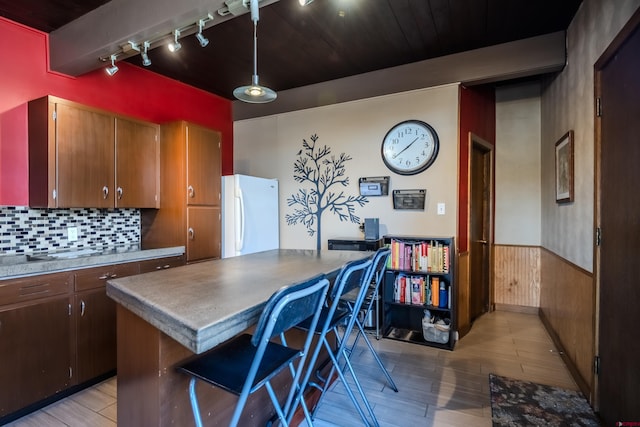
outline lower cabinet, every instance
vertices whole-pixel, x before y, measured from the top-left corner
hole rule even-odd
[[[74,303],[76,327],[76,369],[75,382],[79,384],[116,370],[116,309],[115,302],[106,295],[106,280],[138,274],[139,270],[139,263],[128,263],[81,270],[75,273],[75,288]]]
[[[184,255],[169,257],[141,261],[139,267],[139,273],[141,274],[185,265],[185,259]]]
[[[62,394],[71,387],[80,385],[116,371],[116,304],[106,293],[106,280],[183,265],[185,256],[177,256],[85,269],[62,273],[47,274],[19,279],[0,280],[0,426],[16,417],[22,409]]]
[[[49,398],[72,385],[72,372],[73,348],[72,343],[73,319],[70,313],[71,300],[69,292],[73,278],[72,274],[51,274],[29,279],[19,279],[0,282],[0,425],[4,416],[40,400]]]

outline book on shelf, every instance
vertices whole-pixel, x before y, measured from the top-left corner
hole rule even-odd
[[[423,282],[422,277],[418,276],[411,276],[411,304],[424,304],[424,287],[422,283]]]
[[[439,292],[440,284],[439,277],[437,276],[432,276],[431,279],[431,303],[430,305],[437,307],[439,304]]]

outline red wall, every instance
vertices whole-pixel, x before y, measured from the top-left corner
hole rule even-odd
[[[460,205],[458,223],[458,234],[459,238],[458,247],[460,253],[466,252],[468,248],[468,210],[469,202],[468,197],[469,143],[469,132],[473,133],[489,143],[495,146],[495,90],[493,86],[488,86],[460,87],[460,140],[459,169],[460,173],[459,182],[458,207]]]
[[[120,71],[111,78],[101,68],[76,78],[49,71],[48,65],[48,35],[0,17],[0,50],[2,57],[0,74],[0,205],[28,206],[28,162],[26,101],[48,95],[52,95],[118,113],[161,124],[172,120],[187,120],[222,132],[222,175],[233,174],[233,126],[231,101],[167,78],[127,63],[118,63]],[[215,78],[215,74],[211,73],[210,78]]]

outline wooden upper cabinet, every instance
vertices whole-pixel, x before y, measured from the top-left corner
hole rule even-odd
[[[115,207],[126,208],[159,208],[159,191],[160,187],[159,158],[160,153],[159,140],[159,125],[131,120],[118,117],[116,121],[115,152],[116,160],[115,203]]]
[[[187,205],[220,206],[221,177],[220,133],[216,131],[191,124],[186,124],[187,158]]]
[[[74,207],[87,207],[108,208],[114,206],[114,117],[99,112],[57,102],[55,108],[56,114],[54,118],[56,133],[57,165],[57,207],[61,208]]]
[[[119,117],[111,113],[54,97],[48,96],[28,102],[29,155],[29,206],[56,208],[81,207],[105,208],[124,207],[157,207],[159,190],[159,143],[157,139],[160,126]]]
[[[161,148],[160,152],[161,176],[161,198],[159,210],[144,209],[141,213],[141,240],[144,248],[154,248],[172,246],[186,246],[186,263],[220,257],[221,245],[220,193],[221,185],[221,139],[220,132],[182,121],[161,124]]]

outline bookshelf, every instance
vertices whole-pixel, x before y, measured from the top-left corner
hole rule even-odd
[[[442,237],[385,235],[382,243],[392,249],[384,276],[383,289],[382,331],[385,338],[393,339],[446,349],[453,350],[456,336],[455,313],[456,308],[454,267],[455,255],[454,237]],[[435,322],[423,325],[425,310],[429,310]]]

